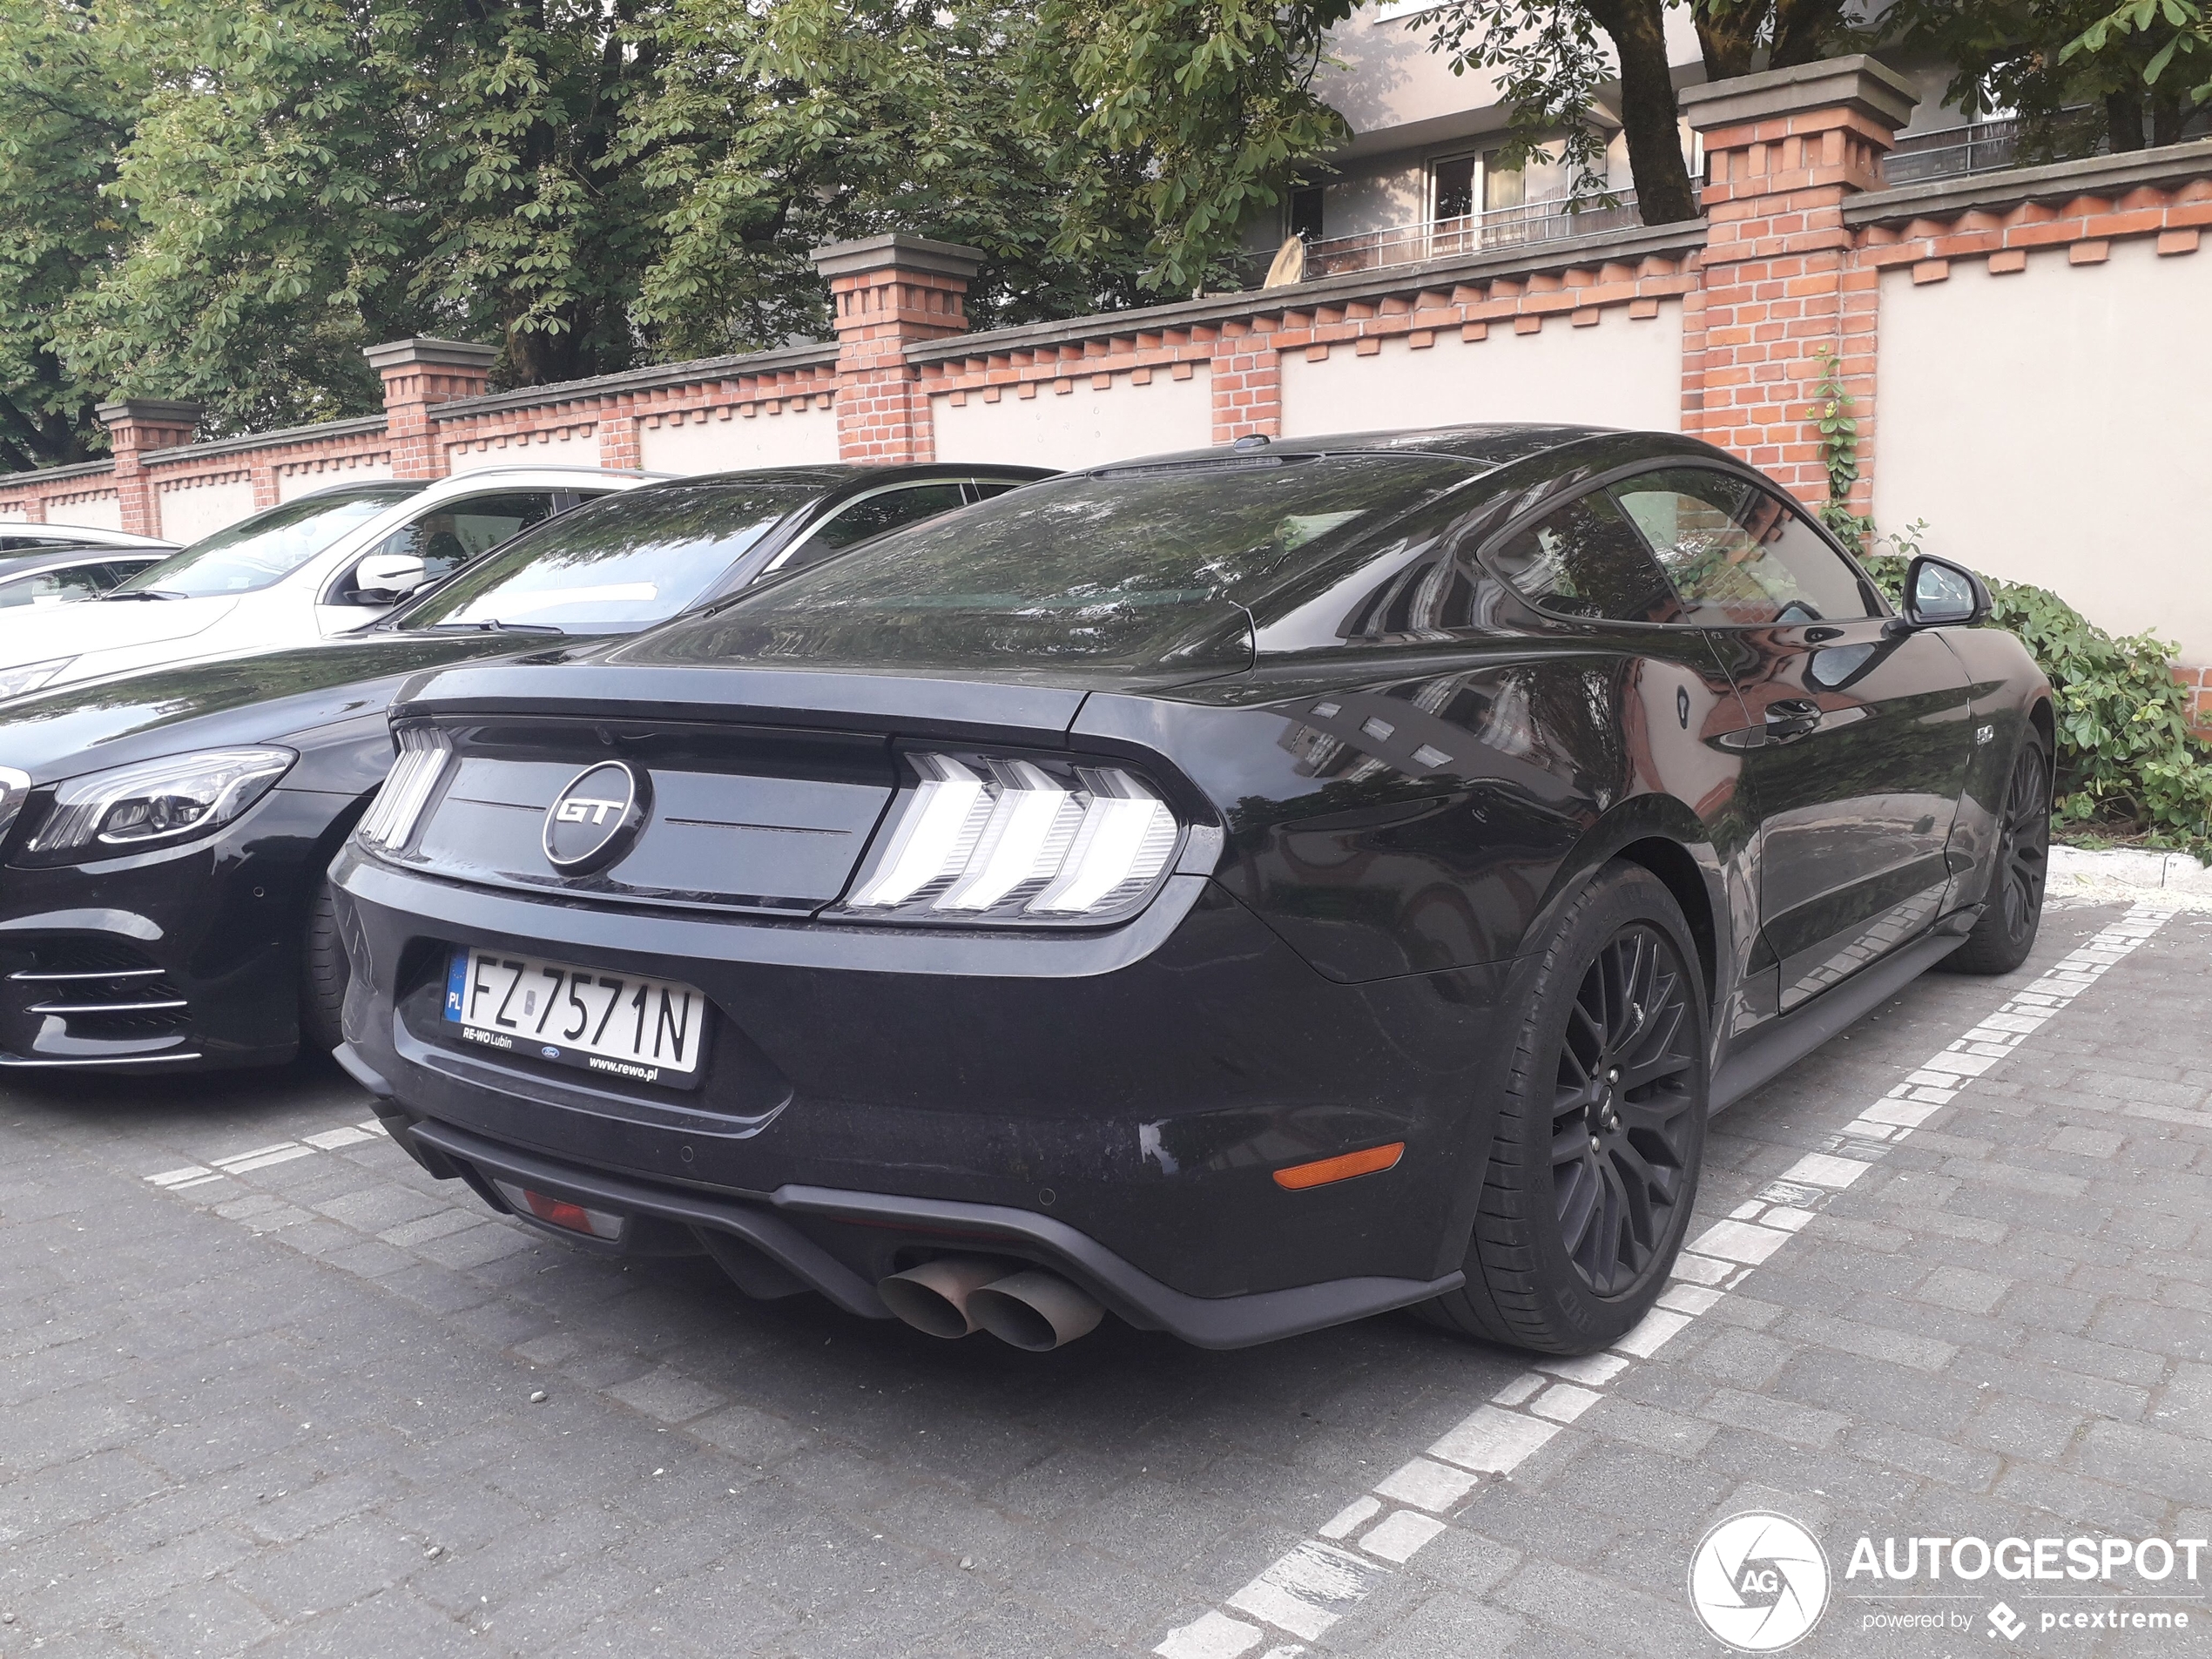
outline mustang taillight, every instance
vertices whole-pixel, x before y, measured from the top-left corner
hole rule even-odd
[[[1120,919],[1143,907],[1174,855],[1182,827],[1168,804],[1139,778],[1116,766],[1059,760],[909,752],[914,782],[902,791],[841,911],[850,916],[938,922],[1092,924]]]
[[[395,735],[398,752],[395,764],[356,829],[356,839],[370,851],[396,853],[406,846],[451,753],[450,741],[442,731],[426,725],[401,728]]]

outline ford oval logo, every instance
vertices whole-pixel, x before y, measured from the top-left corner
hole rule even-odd
[[[646,774],[625,761],[599,763],[581,772],[563,787],[547,811],[543,824],[543,847],[550,864],[565,875],[588,874],[610,865],[627,850],[644,822],[649,808],[650,787]]]

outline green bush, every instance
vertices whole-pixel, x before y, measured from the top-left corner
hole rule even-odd
[[[1991,580],[1994,624],[2020,637],[2050,680],[2055,691],[2057,825],[2145,838],[2152,844],[2212,853],[2212,745],[2191,728],[2192,696],[2169,671],[2174,648],[2148,632],[2116,639],[2047,589]],[[1907,557],[1892,553],[1866,558],[1868,571],[1895,602],[1899,598]],[[1910,531],[1891,543],[1913,550]]]

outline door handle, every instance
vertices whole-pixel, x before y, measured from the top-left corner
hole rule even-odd
[[[1764,729],[1769,742],[1788,741],[1811,733],[1821,723],[1824,712],[1817,703],[1804,698],[1784,698],[1772,701],[1765,707]]]

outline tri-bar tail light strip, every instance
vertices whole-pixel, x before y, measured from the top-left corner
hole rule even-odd
[[[981,924],[1044,923],[1091,925],[1120,920],[1143,907],[1175,855],[1183,827],[1168,804],[1140,778],[1117,766],[1069,760],[912,751],[902,756],[914,779],[901,792],[840,914],[857,919]]]
[[[403,726],[394,734],[398,754],[395,765],[356,830],[357,839],[368,848],[380,853],[398,853],[408,845],[452,752],[449,738],[436,727]]]

